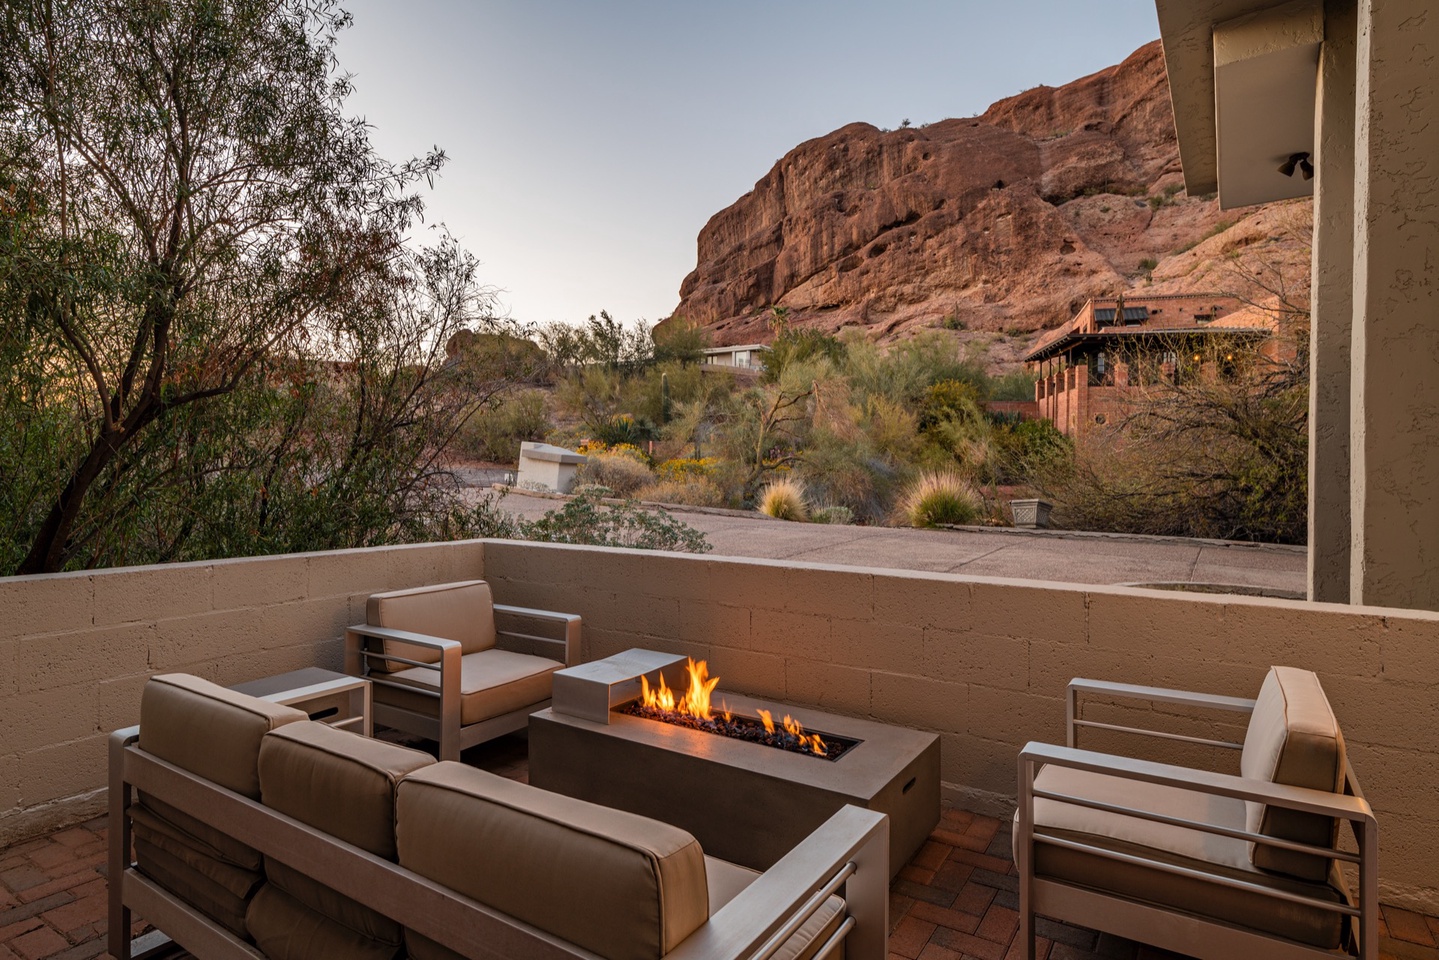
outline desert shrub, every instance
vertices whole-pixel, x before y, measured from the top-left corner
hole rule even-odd
[[[805,495],[806,491],[803,482],[794,477],[787,477],[770,482],[761,493],[759,507],[760,512],[777,519],[802,522],[808,520],[808,506]]]
[[[492,409],[477,412],[466,424],[456,439],[460,451],[477,459],[503,463],[516,463],[521,442],[543,440],[552,427],[546,408],[545,395],[539,391],[532,390],[519,393],[505,399]]]
[[[719,463],[718,457],[692,458],[676,458],[665,461],[656,466],[655,472],[660,481],[685,482],[706,479],[714,474]]]
[[[614,505],[604,504],[590,496],[575,496],[563,508],[549,512],[537,520],[517,522],[516,531],[520,538],[545,542],[623,547],[696,553],[708,552],[711,547],[703,533],[661,511],[648,511],[631,502]]]
[[[720,487],[711,481],[703,478],[664,480],[640,491],[637,499],[655,502],[699,506],[717,507],[725,505],[725,496]]]
[[[945,379],[932,384],[924,391],[921,399],[918,425],[921,430],[926,430],[943,421],[956,419],[969,420],[978,420],[981,414],[981,392],[974,383],[955,379]]]
[[[575,446],[576,451],[587,456],[596,455],[608,455],[625,457],[647,467],[651,464],[649,458],[641,448],[633,444],[627,443],[609,444],[593,439],[587,438]]]
[[[655,424],[667,424],[674,416],[678,407],[708,398],[710,393],[726,385],[721,379],[705,375],[700,364],[671,361],[652,368],[628,382],[623,389],[625,408],[639,418]]]
[[[1034,400],[1036,376],[1023,369],[1017,369],[990,379],[988,386],[987,400],[1012,400],[1027,401]]]
[[[606,419],[597,421],[588,425],[593,438],[607,446],[618,446],[625,445],[638,447],[639,444],[648,442],[657,436],[657,431],[653,423],[644,417],[637,417],[627,414],[619,414]]]
[[[783,324],[762,357],[763,378],[766,382],[774,383],[779,381],[787,369],[796,364],[826,361],[833,366],[840,366],[844,361],[846,354],[846,344],[833,336],[814,329],[794,329]]]
[[[900,519],[912,527],[930,527],[942,524],[968,524],[978,517],[981,507],[980,499],[966,480],[955,471],[934,471],[922,474],[907,488],[900,501]]]
[[[606,485],[597,483],[581,483],[575,485],[570,492],[574,495],[596,498],[608,498],[614,496],[614,491]]]
[[[943,333],[931,329],[905,342],[892,345],[886,350],[868,341],[858,340],[849,343],[842,369],[857,397],[861,399],[876,395],[883,396],[902,404],[912,405],[919,402],[929,387],[942,381],[951,380],[970,383],[982,397],[987,380],[982,361],[970,354],[964,345]]]
[[[991,432],[988,480],[1003,484],[1030,484],[1060,480],[1066,476],[1073,460],[1074,446],[1049,420],[1029,420],[1010,423],[995,423]]]
[[[881,520],[887,515],[896,482],[902,467],[879,454],[870,438],[862,433],[848,436],[827,429],[814,431],[798,472],[812,498],[824,503],[846,507],[856,516],[873,521]]]
[[[847,507],[839,505],[817,507],[811,511],[810,521],[814,523],[841,525],[848,525],[853,523],[854,517],[853,512]]]
[[[624,452],[606,452],[588,453],[586,462],[581,464],[576,473],[576,482],[582,484],[599,484],[609,488],[618,496],[629,497],[654,482],[654,475],[647,465]]]

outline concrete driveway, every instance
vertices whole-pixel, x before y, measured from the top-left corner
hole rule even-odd
[[[802,561],[1078,583],[1127,584],[1179,583],[1224,585],[1273,595],[1303,596],[1306,586],[1307,553],[1304,547],[1055,531],[1030,532],[1005,529],[924,530],[792,523],[732,511],[698,512],[676,510],[673,515],[707,535],[714,555]],[[500,502],[503,510],[532,519],[563,505],[559,500],[511,492]]]

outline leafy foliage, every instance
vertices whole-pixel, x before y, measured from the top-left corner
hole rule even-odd
[[[537,390],[527,390],[505,398],[492,407],[475,413],[462,429],[458,437],[458,450],[478,459],[501,463],[516,463],[521,442],[543,440],[552,428],[544,394]]]
[[[442,152],[394,165],[375,155],[364,121],[343,114],[348,81],[334,69],[335,39],[349,17],[330,0],[238,0],[225,4],[84,2],[6,4],[0,34],[0,395],[0,468],[8,491],[0,499],[3,573],[385,543],[434,535],[463,525],[440,454],[469,414],[502,390],[508,379],[490,364],[446,366],[442,345],[465,327],[499,330],[474,260],[446,238],[423,250],[403,241],[423,206],[414,188],[442,166]]]
[[[631,502],[617,505],[606,505],[587,495],[578,495],[569,500],[564,507],[533,521],[520,521],[516,527],[519,538],[546,542],[623,547],[693,553],[705,553],[711,549],[705,535],[662,511],[648,511]]]

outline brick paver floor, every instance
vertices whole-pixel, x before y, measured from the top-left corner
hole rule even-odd
[[[1006,960],[1019,956],[1017,880],[1007,822],[948,807],[930,838],[890,887],[890,960]],[[107,825],[104,817],[0,850],[0,960],[80,960],[105,955]],[[1157,960],[1178,955],[1071,925],[1040,919],[1037,924],[1040,960]],[[1439,960],[1439,919],[1385,906],[1381,931],[1381,956],[1386,960]],[[525,741],[508,736],[465,752],[464,761],[513,779],[527,780],[528,767]],[[137,920],[133,934],[146,928]]]

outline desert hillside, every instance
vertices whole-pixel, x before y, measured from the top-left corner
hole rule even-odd
[[[941,327],[986,345],[996,366],[1014,361],[1037,335],[1064,322],[1088,297],[1117,293],[1231,292],[1262,298],[1277,279],[1302,296],[1308,282],[1307,200],[1221,212],[1214,196],[1188,197],[1183,184],[1161,47],[1157,41],[1141,48],[1120,64],[1058,88],[1038,87],[992,105],[982,116],[887,131],[859,122],[795,147],[741,199],[712,217],[698,236],[698,265],[683,282],[673,317],[704,325],[717,345],[766,340],[771,306],[787,307],[791,321],[832,331],[856,326],[882,341],[905,337],[924,327]]]

